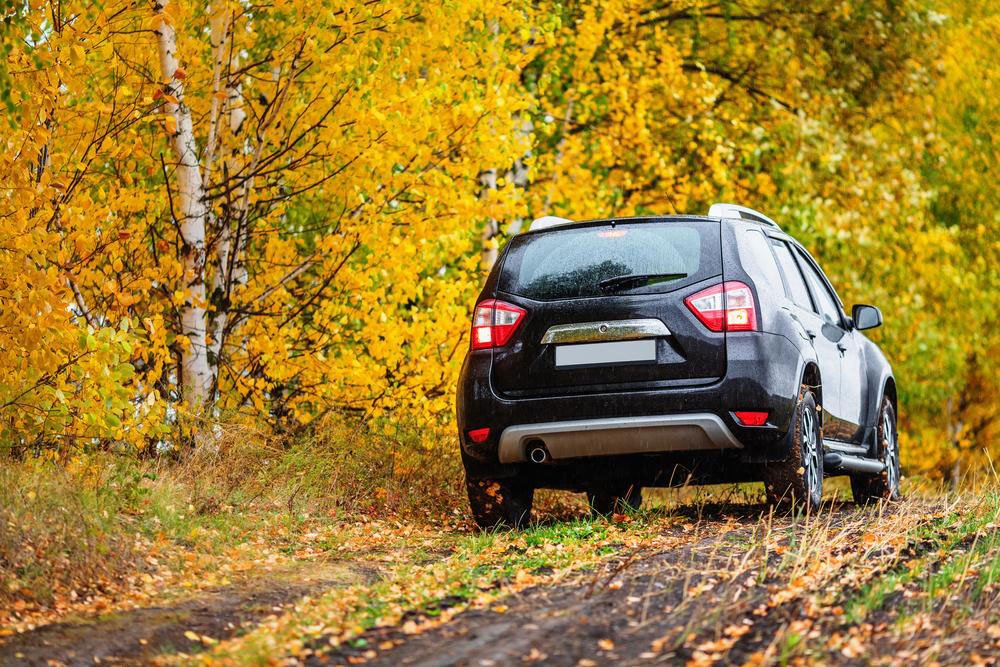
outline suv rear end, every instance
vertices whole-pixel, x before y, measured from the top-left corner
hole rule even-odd
[[[587,491],[594,498],[627,494],[629,487],[760,479],[753,466],[775,455],[774,446],[788,429],[798,387],[797,352],[786,337],[765,332],[758,289],[739,261],[735,231],[727,221],[691,216],[621,219],[568,224],[518,235],[504,248],[476,303],[470,348],[459,379],[457,406],[460,437],[472,504],[494,504],[496,495],[518,496],[529,509],[531,489],[542,487]],[[475,512],[481,525],[493,524],[498,516]],[[519,517],[499,516],[514,524]]]

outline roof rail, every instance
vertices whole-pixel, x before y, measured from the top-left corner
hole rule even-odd
[[[527,231],[537,231],[564,224],[572,223],[573,221],[568,219],[555,216],[543,216],[532,221]]]
[[[715,203],[709,208],[708,216],[724,218],[749,220],[770,225],[776,228],[780,229],[779,225],[774,221],[765,215],[753,209],[746,207],[733,204],[723,203]]]

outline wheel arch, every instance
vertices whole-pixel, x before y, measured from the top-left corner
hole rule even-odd
[[[804,365],[801,384],[810,387],[813,391],[816,399],[817,405],[823,406],[822,385],[822,381],[818,364],[812,360],[808,360]],[[820,411],[820,420],[822,426],[822,411]]]
[[[889,368],[884,368],[881,373],[873,378],[869,395],[863,444],[868,447],[870,456],[874,456],[876,443],[878,422],[883,400],[886,396],[890,400],[897,423],[899,418],[897,384]]]
[[[893,376],[889,375],[884,379],[882,391],[882,396],[889,398],[893,408],[893,411],[898,422],[899,414],[896,384]]]

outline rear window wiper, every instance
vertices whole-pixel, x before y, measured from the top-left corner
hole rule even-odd
[[[620,289],[630,289],[636,287],[686,278],[689,275],[685,273],[665,273],[663,274],[633,274],[614,277],[599,282],[598,286],[601,291],[607,292]]]

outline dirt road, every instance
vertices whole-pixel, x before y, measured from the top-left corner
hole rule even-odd
[[[375,576],[374,571],[357,567],[329,566],[269,572],[266,579],[245,578],[229,586],[175,600],[166,600],[160,605],[114,613],[97,618],[72,620],[48,625],[19,635],[0,646],[0,667],[19,665],[89,665],[102,663],[119,664],[146,664],[154,661],[157,655],[197,651],[204,645],[196,637],[226,638],[247,630],[262,618],[280,611],[306,595],[344,585],[358,578],[365,579]]]
[[[312,620],[295,625],[310,603],[287,609],[286,624],[300,642],[286,654],[278,647],[267,658],[305,664],[437,665],[502,665],[534,662],[553,665],[842,663],[847,664],[993,664],[1000,652],[1000,606],[997,602],[1000,553],[996,506],[912,500],[892,507],[860,508],[851,503],[833,504],[815,517],[773,511],[762,505],[705,505],[681,507],[659,522],[656,541],[633,548],[619,547],[589,567],[550,584],[520,589],[480,606],[461,590],[408,610],[395,623],[380,623],[345,640]],[[41,628],[0,647],[0,664],[93,664],[95,657],[106,663],[145,663],[178,652],[214,651],[230,664],[251,661],[237,646],[221,653],[214,641],[253,630],[255,623],[301,595],[338,584],[322,578],[270,587],[259,582],[213,593],[169,608],[140,610],[91,623]],[[509,557],[532,568],[531,548],[508,547]],[[189,640],[187,632],[214,637],[212,646]],[[509,578],[499,577],[489,587],[503,590]],[[544,577],[547,565],[529,571]]]
[[[351,646],[311,659],[310,664],[364,663],[375,665],[500,665],[537,662],[549,665],[642,664],[755,664],[797,661],[828,663],[906,663],[938,661],[943,664],[990,664],[1000,652],[1000,628],[994,625],[1000,612],[995,596],[974,598],[967,592],[952,596],[958,605],[924,596],[927,582],[902,576],[908,566],[931,554],[924,572],[929,578],[959,559],[987,532],[995,536],[996,525],[979,532],[948,524],[948,514],[933,511],[921,517],[901,515],[902,507],[881,516],[847,503],[832,508],[802,531],[807,519],[769,516],[767,508],[758,506],[701,508],[701,533],[688,532],[689,542],[671,550],[621,554],[593,572],[556,587],[530,589],[505,602],[504,609],[473,609],[425,632],[406,635],[398,626],[369,631]],[[904,529],[885,543],[873,533],[873,520],[887,530]],[[879,599],[865,597],[885,583],[891,584],[891,593]],[[716,530],[720,523],[736,520],[733,530]]]

